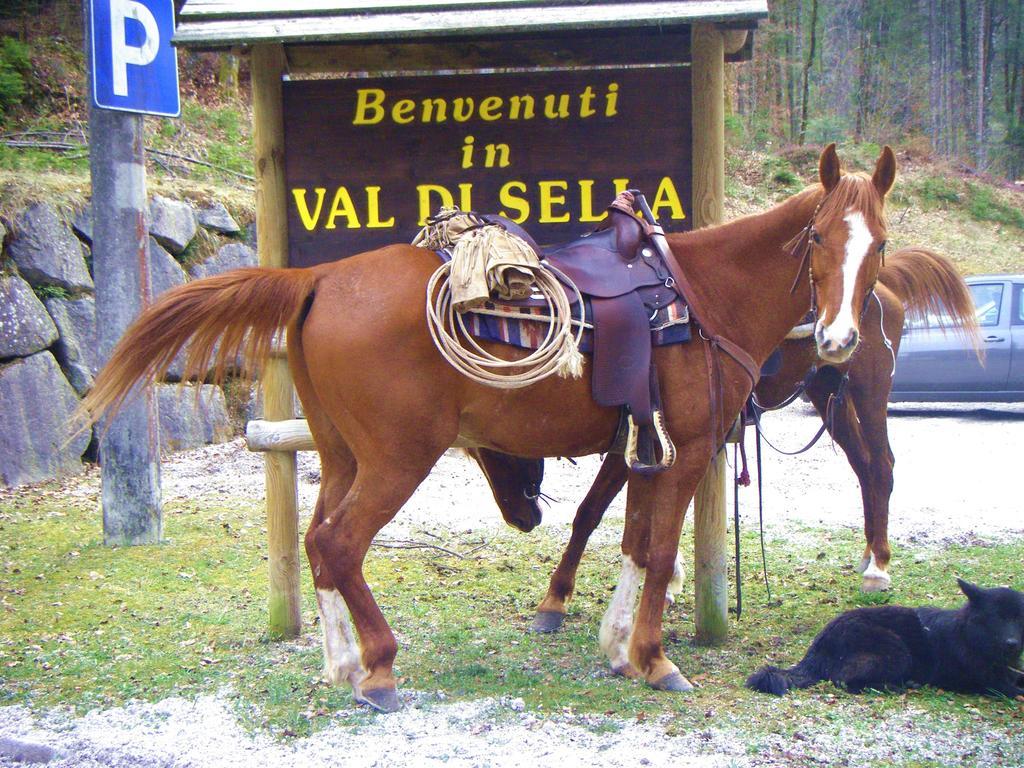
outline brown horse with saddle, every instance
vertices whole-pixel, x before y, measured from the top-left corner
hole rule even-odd
[[[289,366],[322,462],[321,489],[305,540],[322,622],[327,676],[336,683],[350,682],[358,699],[388,712],[399,707],[393,665],[398,645],[363,576],[363,561],[375,534],[392,519],[448,447],[475,446],[527,458],[585,455],[607,451],[619,426],[619,408],[595,402],[587,379],[552,376],[524,389],[496,389],[463,377],[439,353],[424,322],[426,288],[440,261],[430,249],[395,245],[308,269],[243,269],[200,280],[169,291],[128,329],[82,406],[90,422],[119,407],[141,381],[152,381],[188,342],[188,368],[195,374],[213,360],[219,377],[241,352],[253,366],[267,359],[277,332],[286,327]],[[632,471],[629,478],[623,574],[629,578],[616,605],[630,605],[628,623],[617,613],[602,630],[602,643],[616,671],[641,677],[658,690],[684,691],[691,687],[662,647],[662,610],[687,504],[754,386],[761,366],[813,303],[820,319],[815,339],[820,357],[842,364],[858,346],[860,311],[877,279],[886,237],[884,198],[895,178],[895,157],[886,147],[872,175],[842,174],[834,144],[821,153],[818,183],[762,214],[683,234],[663,235],[648,226],[642,245],[664,254],[673,285],[683,289],[695,330],[689,343],[656,347],[650,354],[657,371],[664,433],[673,446],[674,458],[658,472]],[[515,360],[526,353],[511,347],[480,341],[490,354]],[[640,570],[647,570],[634,626],[631,607]]]
[[[879,272],[873,300],[868,302],[861,317],[860,345],[846,364],[827,364],[819,358],[810,327],[802,323],[779,348],[780,358],[774,371],[763,374],[754,391],[754,404],[767,411],[782,407],[803,393],[811,400],[836,443],[842,448],[860,483],[863,504],[866,547],[858,566],[864,592],[890,588],[888,527],[889,501],[893,486],[894,459],[888,440],[887,407],[905,316],[923,317],[928,313],[950,317],[952,328],[978,343],[977,323],[970,291],[951,260],[926,248],[908,247],[887,255]],[[588,541],[608,507],[627,481],[628,469],[620,454],[609,453],[576,513],[569,542],[550,580],[548,591],[538,607],[533,626],[535,631],[554,631],[561,626],[574,589],[576,572]],[[527,531],[540,523],[542,512],[537,502],[543,470],[542,461],[530,462],[490,452],[476,456],[495,492],[495,498],[508,523]]]

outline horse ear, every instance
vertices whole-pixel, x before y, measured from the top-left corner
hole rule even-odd
[[[984,591],[983,589],[961,578],[957,578],[958,585],[969,601],[976,601],[983,597]]]
[[[894,182],[896,173],[896,160],[892,149],[887,145],[883,148],[882,153],[877,162],[872,180],[880,195],[884,197],[891,188]]]
[[[833,142],[824,149],[819,159],[819,177],[826,193],[830,192],[838,183],[840,176],[840,163],[836,151],[836,144]]]

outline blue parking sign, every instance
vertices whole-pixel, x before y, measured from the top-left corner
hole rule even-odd
[[[165,116],[178,116],[180,112],[176,50],[170,43],[174,29],[174,15],[173,0],[90,0],[92,47],[93,96],[96,107]]]

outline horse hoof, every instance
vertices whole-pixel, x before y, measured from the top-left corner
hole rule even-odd
[[[367,705],[380,712],[385,713],[392,713],[397,711],[401,708],[398,697],[396,688],[378,688],[364,691],[355,697],[358,703]]]
[[[639,673],[636,670],[629,662],[620,665],[611,667],[611,671],[613,675],[630,679],[636,679],[640,677]]]
[[[675,692],[687,692],[693,690],[693,686],[680,672],[672,672],[650,684],[654,689],[662,691]]]
[[[868,593],[880,592],[889,590],[891,585],[891,578],[886,575],[884,576],[865,576],[862,580],[861,591]]]
[[[537,611],[529,631],[536,633],[553,633],[559,630],[562,626],[565,618],[565,614],[557,611],[543,611]]]

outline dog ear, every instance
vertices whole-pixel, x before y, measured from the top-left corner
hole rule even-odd
[[[961,590],[969,600],[973,602],[981,599],[984,595],[985,590],[972,583],[960,578],[957,578],[957,582]]]

